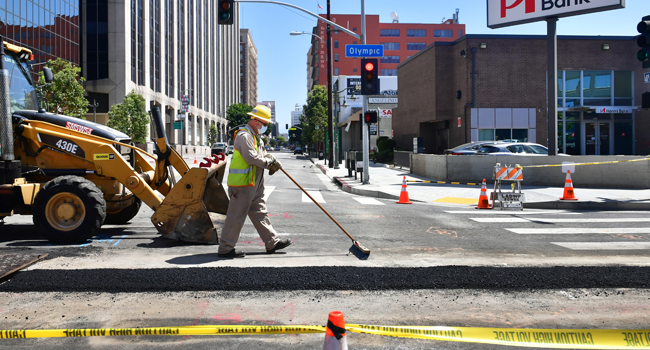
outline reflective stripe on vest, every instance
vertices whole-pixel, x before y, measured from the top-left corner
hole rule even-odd
[[[255,186],[255,179],[256,171],[255,166],[248,165],[241,155],[241,153],[235,148],[231,161],[227,183],[228,187],[240,187]],[[243,130],[250,133],[249,129],[242,128],[235,133],[234,137],[237,138],[237,133]],[[253,135],[255,148],[257,151],[257,138]]]

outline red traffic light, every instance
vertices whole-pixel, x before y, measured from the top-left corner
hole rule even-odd
[[[369,63],[366,63],[364,67],[366,71],[372,71],[374,68],[374,64],[371,62],[367,62]]]
[[[226,1],[222,2],[221,6],[224,10],[228,10],[230,7],[230,3]]]

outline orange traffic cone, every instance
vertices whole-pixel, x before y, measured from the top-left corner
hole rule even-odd
[[[574,190],[572,180],[570,176],[570,171],[567,171],[567,175],[565,180],[565,184],[563,197],[560,198],[560,200],[579,200],[575,197],[574,193]]]
[[[192,164],[198,164],[196,155],[195,153],[194,159],[194,163]]]
[[[348,350],[347,342],[345,326],[344,316],[342,312],[338,311],[332,311],[329,315],[328,323],[327,323],[325,340],[323,350]]]
[[[475,209],[492,209],[489,204],[489,200],[487,195],[486,184],[485,179],[483,179],[481,190],[479,198],[478,206],[475,207]]]
[[[412,202],[410,202],[408,193],[407,188],[405,176],[403,178],[403,182],[400,194],[400,197],[398,202],[395,203],[399,204],[412,204]]]

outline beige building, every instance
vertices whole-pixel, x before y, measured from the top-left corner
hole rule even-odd
[[[241,102],[251,106],[255,106],[257,99],[257,51],[249,29],[240,29],[240,87],[241,85],[240,98]]]
[[[82,72],[98,72],[85,83],[89,101],[95,100],[99,103],[97,121],[106,124],[108,110],[111,105],[122,102],[126,94],[134,90],[146,99],[148,111],[154,105],[159,106],[163,115],[168,140],[179,149],[184,145],[184,153],[202,152],[207,148],[207,136],[210,124],[217,126],[219,140],[223,141],[227,130],[226,109],[231,104],[239,102],[240,89],[238,44],[239,18],[235,17],[233,25],[218,25],[216,2],[207,0],[116,0],[101,4],[106,8],[97,9],[98,4],[82,1],[82,13],[97,11],[103,16],[83,17],[82,28],[94,28],[83,31],[82,40]],[[188,113],[182,113],[181,95],[189,96]],[[173,123],[184,119],[184,129],[174,130]],[[156,135],[151,125],[149,140]],[[239,12],[239,5],[235,2],[234,14]]]

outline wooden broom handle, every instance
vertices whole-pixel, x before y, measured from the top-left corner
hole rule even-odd
[[[333,218],[326,209],[325,209],[295,180],[282,168],[281,167],[282,172],[301,189],[319,208],[345,233],[353,242],[354,238],[340,225],[338,221]]]

